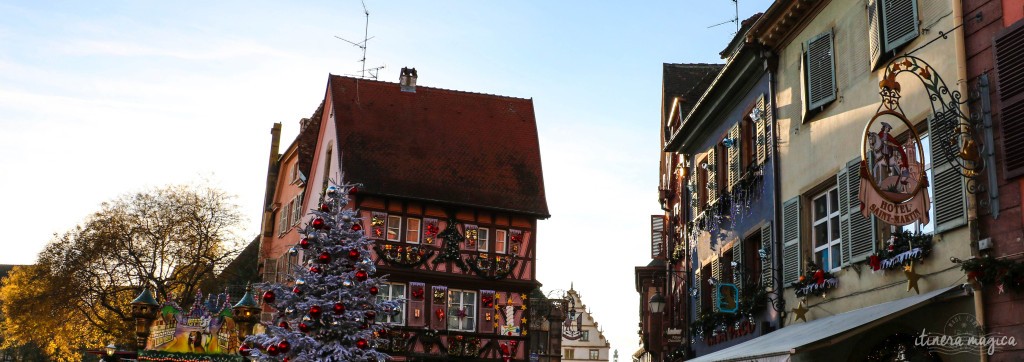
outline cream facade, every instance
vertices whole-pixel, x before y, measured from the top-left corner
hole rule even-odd
[[[610,343],[605,337],[593,315],[583,302],[579,292],[571,288],[566,294],[567,305],[566,312],[566,320],[562,326],[562,361],[609,361],[610,351]]]

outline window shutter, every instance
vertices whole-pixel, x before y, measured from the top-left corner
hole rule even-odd
[[[755,120],[755,126],[756,162],[761,165],[765,163],[767,155],[768,139],[766,132],[766,126],[771,120],[771,113],[767,106],[767,98],[764,94],[758,100],[755,107],[761,116]]]
[[[869,40],[869,49],[870,69],[873,70],[877,67],[881,59],[882,52],[882,36],[881,25],[879,17],[879,11],[878,0],[867,0],[866,8],[867,8]]]
[[[1024,147],[1020,147],[1024,142],[1024,22],[1018,21],[1016,24],[1000,32],[994,39],[995,57],[996,68],[998,73],[997,81],[998,95],[1001,105],[1002,150],[1003,154],[1004,178],[1010,179],[1024,174]]]
[[[851,257],[850,249],[849,222],[849,218],[851,214],[850,205],[851,205],[849,179],[851,175],[847,167],[842,167],[837,174],[837,189],[839,197],[839,210],[840,214],[839,223],[840,234],[841,264],[845,266],[850,264]],[[853,202],[857,202],[855,197]]]
[[[663,251],[664,249],[664,233],[663,235],[665,221],[663,215],[651,215],[651,257],[654,258],[664,255]]]
[[[733,142],[732,147],[727,148],[728,162],[728,181],[730,189],[739,181],[741,174],[741,146],[742,142],[740,142],[740,124],[736,123],[729,131],[729,137]]]
[[[938,113],[939,121],[934,117],[929,117],[929,130],[931,137],[931,160],[933,179],[933,194],[932,205],[935,209],[935,220],[930,221],[935,223],[935,233],[940,233],[966,224],[966,191],[963,178],[955,167],[945,160],[944,154],[955,151],[948,149],[951,140],[958,136],[955,129],[958,125],[958,119],[952,112]],[[944,146],[947,150],[943,151]]]
[[[719,312],[719,306],[718,283],[723,283],[722,276],[722,270],[721,259],[716,259],[711,261],[712,269],[712,277],[718,282],[712,286],[711,290],[712,292],[712,308],[713,312]]]
[[[806,77],[808,101],[807,106],[808,110],[822,107],[836,99],[836,86],[832,30],[830,30],[807,41],[805,45],[806,51]]]
[[[708,205],[714,204],[718,197],[717,193],[718,189],[717,180],[717,162],[716,147],[712,147],[708,153],[707,164],[708,165],[707,172],[707,198]]]
[[[690,195],[690,220],[695,220],[700,211],[699,198],[697,178],[691,175],[688,181],[688,187]]]
[[[860,190],[860,158],[857,157],[847,163],[845,177],[846,184],[845,191],[840,188],[840,198],[846,200],[846,235],[843,234],[843,212],[841,208],[841,247],[843,255],[843,262],[858,262],[875,253],[876,244],[876,222],[875,217],[865,218],[860,210],[859,194]]]
[[[694,275],[695,281],[694,285],[696,290],[695,296],[693,296],[693,303],[695,311],[695,316],[700,317],[702,313],[702,302],[703,294],[702,296],[703,281],[701,275],[701,268],[696,268]]]
[[[761,248],[768,253],[767,258],[762,259],[761,282],[763,288],[769,289],[774,289],[773,277],[773,258],[771,250],[773,250],[772,241],[772,226],[771,222],[767,222],[761,226]]]
[[[277,259],[269,258],[264,260],[263,281],[269,283],[276,283],[277,273]]]
[[[729,266],[731,271],[732,281],[736,287],[738,296],[742,296],[743,287],[745,280],[749,278],[746,268],[746,260],[743,259],[743,245],[746,240],[738,239],[734,244],[732,251],[732,260],[738,263],[738,267]]]
[[[782,268],[782,281],[784,285],[798,280],[800,273],[800,266],[801,262],[800,251],[801,246],[800,233],[800,204],[799,196],[797,196],[783,203],[782,228],[783,243]]]
[[[918,36],[918,18],[916,0],[882,0],[881,5],[882,24],[883,22],[882,34],[885,40],[883,49],[887,52],[892,52],[898,47],[907,43]]]

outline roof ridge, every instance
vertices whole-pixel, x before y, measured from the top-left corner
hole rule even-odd
[[[532,101],[532,97],[528,98],[510,96],[487,93],[458,90],[445,88],[417,85],[416,88],[419,89],[423,88],[431,90],[444,91],[448,92],[465,94],[482,96],[496,98],[500,98],[517,100],[528,101]],[[357,81],[368,81],[380,83],[399,85],[397,82],[391,82],[372,79],[368,79],[355,77],[338,75],[328,73],[334,77],[345,78]]]

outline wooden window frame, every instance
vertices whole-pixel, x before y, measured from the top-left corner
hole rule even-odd
[[[388,214],[385,226],[385,240],[395,242],[401,242],[402,238],[402,216],[396,215]],[[393,228],[392,225],[392,221],[397,219],[397,226]],[[394,238],[392,238],[392,229],[394,229]]]

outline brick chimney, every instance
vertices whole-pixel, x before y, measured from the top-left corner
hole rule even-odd
[[[416,84],[418,76],[415,68],[409,68],[403,67],[401,71],[399,83],[400,83],[401,91],[406,92],[415,93],[416,88]]]

